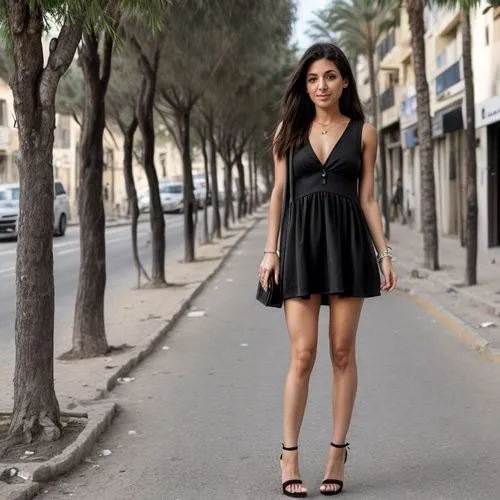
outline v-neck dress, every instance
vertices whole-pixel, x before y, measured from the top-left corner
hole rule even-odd
[[[293,197],[286,207],[280,243],[282,289],[284,298],[308,298],[313,294],[320,294],[322,306],[329,304],[328,296],[332,294],[348,297],[371,297],[380,295],[380,274],[370,233],[359,201],[358,188],[362,165],[361,137],[363,122],[351,120],[330,153],[325,163],[321,163],[308,140],[294,151],[292,165],[293,177],[287,180],[293,182]]]

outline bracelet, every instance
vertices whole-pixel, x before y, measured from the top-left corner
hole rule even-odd
[[[276,254],[277,256],[278,252],[276,251],[265,251],[262,253],[267,254]]]
[[[385,258],[387,257],[391,259],[391,260],[395,260],[392,251],[392,249],[389,245],[386,250],[377,256],[378,263],[379,262],[380,262]]]

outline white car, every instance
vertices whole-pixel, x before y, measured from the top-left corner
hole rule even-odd
[[[149,192],[138,195],[137,200],[139,213],[149,213],[150,211],[150,199]]]
[[[17,236],[17,230],[19,206],[19,195],[20,189],[19,184],[5,184],[0,186],[0,237],[12,238]],[[67,224],[69,217],[69,202],[68,197],[63,185],[60,181],[56,180],[54,184],[54,211],[53,226],[54,234],[58,236],[64,236],[67,228]]]
[[[193,176],[193,182],[196,200],[198,209],[202,209],[204,205],[207,193],[205,175],[196,174],[198,175]],[[211,204],[211,193],[209,191],[207,203],[209,207]]]
[[[175,212],[182,213],[184,208],[183,203],[183,184],[180,182],[162,182],[159,184],[161,201],[164,212]]]

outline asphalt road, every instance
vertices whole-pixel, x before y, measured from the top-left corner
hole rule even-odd
[[[54,269],[56,302],[55,319],[56,339],[58,331],[67,333],[72,324],[77,287],[80,257],[80,248],[79,227],[69,227],[64,238],[54,238]],[[15,278],[16,242],[2,240],[0,244],[0,362],[5,361],[12,362],[14,349],[15,297]],[[110,227],[106,229],[107,294],[124,287],[133,287],[136,282],[136,274],[132,259],[130,226]],[[183,223],[183,215],[166,215],[166,254],[167,262],[182,258],[184,250]],[[149,219],[139,224],[138,234],[140,257],[146,269],[151,268],[151,246],[149,242]]]
[[[102,438],[85,464],[49,486],[40,498],[54,500],[70,498],[82,500],[142,500],[264,500],[281,498],[278,457],[281,440],[282,387],[288,361],[288,345],[281,311],[263,309],[255,300],[256,274],[266,230],[261,223],[242,244],[239,250],[197,300],[195,306],[206,311],[206,317],[184,318],[164,343],[170,350],[160,349],[131,374],[137,379],[111,393],[124,409],[109,432]],[[344,498],[364,500],[445,500],[495,500],[499,498],[500,434],[497,427],[500,408],[499,366],[487,362],[467,348],[406,295],[398,293],[366,301],[359,332],[358,354],[360,381],[357,404],[349,437],[351,443]],[[319,355],[311,383],[310,398],[300,442],[302,474],[312,498],[322,498],[318,491],[330,440],[330,373],[325,308],[322,313]],[[111,456],[99,456],[104,449],[112,451]]]

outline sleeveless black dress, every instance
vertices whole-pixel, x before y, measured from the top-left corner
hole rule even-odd
[[[309,298],[311,294],[321,294],[321,305],[328,305],[328,295],[333,294],[348,297],[371,297],[380,295],[380,276],[374,248],[367,224],[359,202],[358,185],[362,167],[361,137],[363,122],[351,120],[323,166],[308,141],[294,151],[292,162],[292,179],[288,178],[287,183],[292,182],[293,197],[286,199],[281,228],[280,247],[283,299],[296,297]]]

